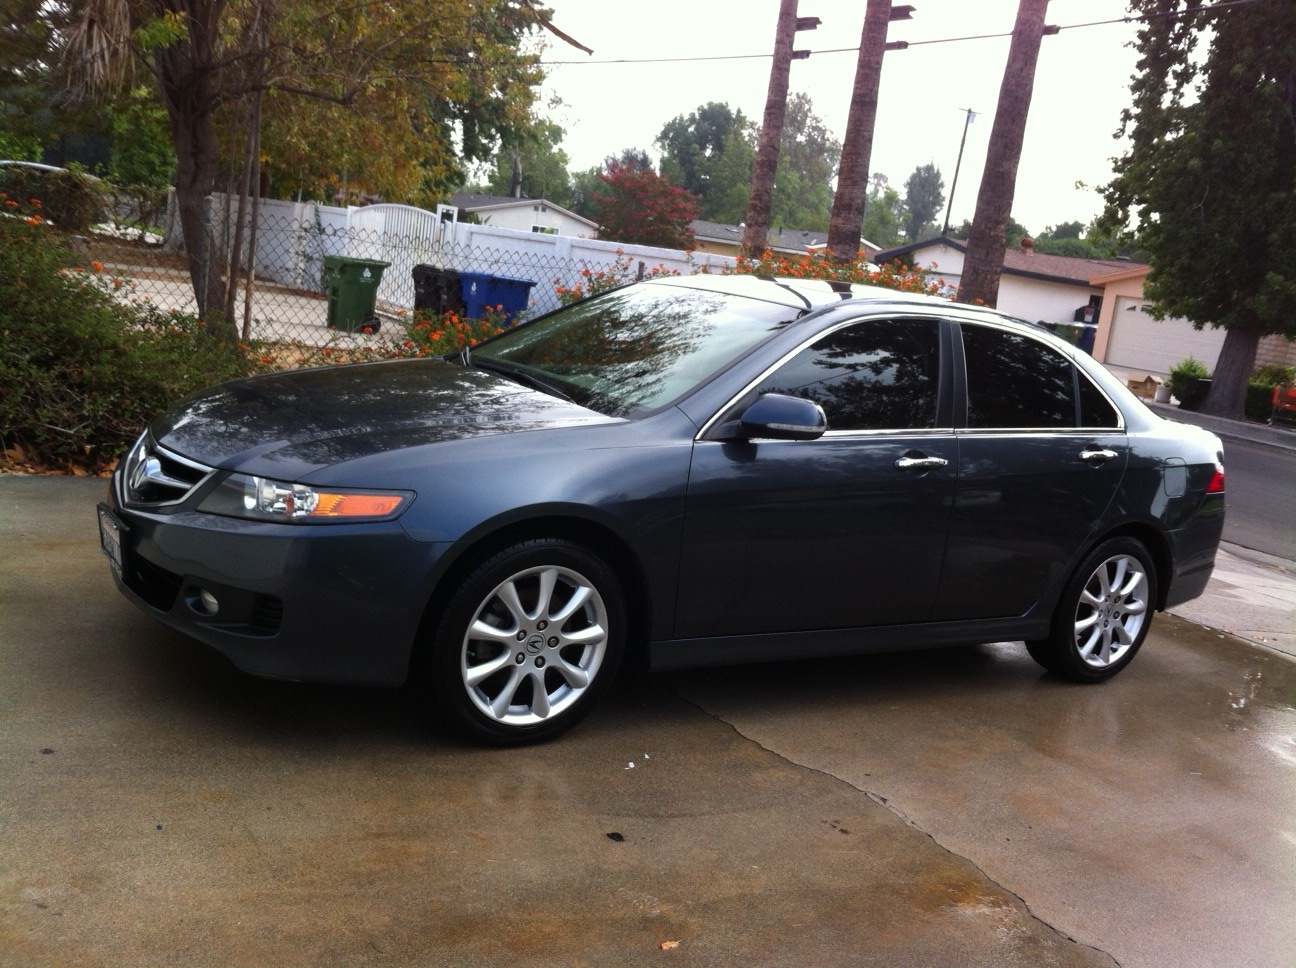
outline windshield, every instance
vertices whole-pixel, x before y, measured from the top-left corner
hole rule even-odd
[[[681,397],[798,316],[800,310],[749,298],[670,285],[641,285],[618,290],[576,304],[511,331],[473,350],[471,361],[501,364],[594,410],[611,416],[636,417],[658,409]]]

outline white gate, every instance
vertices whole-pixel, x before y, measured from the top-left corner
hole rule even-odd
[[[413,267],[420,264],[441,265],[446,227],[435,213],[411,206],[396,204],[379,204],[350,210],[348,256],[390,262],[384,273],[377,295],[378,300],[403,307],[414,306]]]

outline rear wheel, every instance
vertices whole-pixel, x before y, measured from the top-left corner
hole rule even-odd
[[[564,732],[585,716],[608,686],[620,662],[626,635],[626,611],[616,576],[600,558],[578,545],[557,538],[518,543],[489,558],[465,578],[451,598],[432,644],[432,686],[440,709],[451,725],[477,740],[496,745],[520,745],[550,739]]]
[[[1114,676],[1132,660],[1148,633],[1156,600],[1156,575],[1146,548],[1134,538],[1123,537],[1106,540],[1087,556],[1066,586],[1057,606],[1049,638],[1027,642],[1028,653],[1042,666],[1059,675],[1080,682],[1098,682]]]

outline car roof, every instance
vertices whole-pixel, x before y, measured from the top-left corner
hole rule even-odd
[[[686,276],[659,277],[644,284],[681,287],[721,293],[766,301],[809,312],[846,302],[868,302],[939,307],[945,312],[954,307],[998,320],[1009,318],[991,310],[954,303],[947,298],[915,293],[907,293],[884,287],[837,281],[743,274],[698,274]]]

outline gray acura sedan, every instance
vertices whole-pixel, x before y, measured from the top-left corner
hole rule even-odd
[[[397,685],[418,671],[435,709],[476,740],[512,745],[552,738],[577,722],[604,692],[626,653],[639,650],[658,669],[1018,639],[1052,673],[1085,683],[1108,679],[1133,660],[1154,613],[1201,594],[1212,570],[1225,514],[1222,445],[1213,434],[1158,418],[1095,361],[1045,330],[983,309],[868,287],[744,276],[693,276],[633,284],[561,309],[452,357],[303,370],[235,381],[192,396],[152,422],[119,466],[99,515],[102,544],[120,589],[145,612],[218,650],[246,672],[283,679]]]

